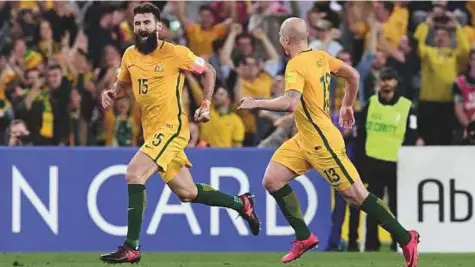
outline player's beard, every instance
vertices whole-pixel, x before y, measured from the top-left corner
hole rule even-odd
[[[135,46],[140,53],[144,54],[148,54],[152,52],[157,48],[158,44],[157,32],[153,30],[153,32],[148,33],[148,38],[144,41],[142,41],[142,38],[140,34],[135,34]]]

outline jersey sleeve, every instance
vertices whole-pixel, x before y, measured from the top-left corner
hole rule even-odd
[[[305,82],[304,76],[303,76],[299,66],[298,65],[295,61],[290,61],[287,65],[285,72],[285,91],[294,90],[299,91],[297,92],[303,93],[303,90]]]
[[[121,65],[119,71],[117,75],[117,79],[121,82],[128,83],[131,81],[130,73],[127,67],[127,61],[126,63],[127,56],[128,54],[126,49],[121,61]]]
[[[225,37],[227,32],[227,28],[228,26],[224,23],[218,23],[220,24],[216,24],[212,29],[212,30],[217,36],[221,37]]]
[[[198,24],[191,22],[189,22],[185,24],[185,31],[187,35],[192,34],[198,30],[200,26]]]
[[[176,60],[179,69],[186,71],[195,72],[193,73],[202,74],[205,69],[206,63],[204,59],[197,56],[189,49],[187,47],[181,46],[177,46],[176,49]]]
[[[326,54],[328,59],[329,68],[332,73],[334,73],[338,72],[343,63],[344,62],[336,58],[331,56],[328,54]]]

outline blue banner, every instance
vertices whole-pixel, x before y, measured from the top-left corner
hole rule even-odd
[[[126,234],[127,190],[124,176],[126,167],[136,150],[131,148],[0,148],[0,217],[0,251],[107,251],[122,243]],[[282,251],[290,248],[289,242],[294,238],[292,229],[288,226],[273,198],[265,192],[261,184],[264,172],[273,151],[253,149],[193,149],[186,152],[193,165],[191,172],[195,181],[205,183],[231,194],[238,194],[250,191],[256,196],[256,209],[262,224],[261,234],[257,237],[252,236],[243,220],[233,211],[196,204],[182,204],[164,184],[159,176],[153,176],[147,184],[148,203],[142,228],[141,243],[144,251]],[[331,189],[325,180],[313,171],[291,182],[301,202],[303,212],[311,230],[320,238],[320,249],[325,249],[331,226]]]

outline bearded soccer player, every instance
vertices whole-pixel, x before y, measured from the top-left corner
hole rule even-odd
[[[187,115],[183,111],[181,96],[184,79],[183,71],[204,74],[204,99],[194,115],[194,119],[198,122],[209,121],[210,103],[215,83],[216,74],[214,69],[202,59],[195,56],[188,48],[163,41],[157,37],[161,27],[159,9],[150,3],[143,3],[134,8],[134,22],[135,44],[125,51],[115,87],[102,93],[102,104],[104,108],[110,106],[116,98],[126,97],[128,88],[132,88],[134,96],[142,113],[142,125],[144,132],[144,144],[132,159],[127,168],[126,177],[128,185],[128,228],[126,240],[115,252],[101,256],[101,260],[108,263],[132,263],[140,261],[139,238],[146,201],[146,192],[145,183],[152,174],[158,172],[170,189],[184,202],[201,203],[210,206],[226,207],[237,211],[247,222],[254,236],[259,233],[259,221],[254,211],[253,199],[250,193],[237,196],[227,195],[204,184],[194,184],[189,169],[191,165],[184,151],[190,135]]]
[[[329,85],[332,73],[337,76],[342,77],[347,80],[347,87],[340,112],[339,124],[346,129],[351,128],[354,123],[353,106],[358,89],[359,75],[355,69],[323,51],[313,51],[308,48],[308,30],[304,20],[297,18],[288,18],[282,25],[280,31],[280,43],[291,58],[286,67],[285,82],[285,95],[271,100],[255,100],[251,98],[242,99],[240,109],[260,109],[276,111],[293,111],[299,133],[284,143],[274,154],[266,170],[263,181],[265,187],[275,199],[287,220],[296,233],[296,240],[291,251],[281,259],[284,263],[293,261],[301,256],[308,250],[318,245],[319,240],[308,228],[303,218],[297,197],[288,183],[299,175],[303,174],[313,167],[344,197],[349,204],[360,208],[370,216],[376,218],[382,227],[395,236],[403,251],[407,267],[415,267],[418,261],[417,248],[420,235],[415,231],[408,231],[401,226],[383,201],[367,191],[361,180],[357,171],[346,154],[344,141],[340,132],[332,123],[329,113]]]

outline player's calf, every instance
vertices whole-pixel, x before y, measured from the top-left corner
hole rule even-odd
[[[419,236],[416,231],[408,231],[399,223],[394,215],[390,210],[386,203],[371,193],[368,192],[361,182],[357,182],[347,189],[341,192],[347,201],[352,204],[358,206],[370,216],[377,220],[381,226],[393,236],[403,249],[406,260],[406,266],[411,267],[415,267],[417,263],[417,247]]]

